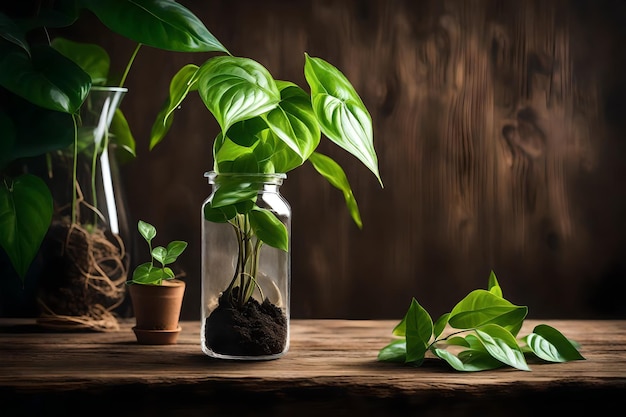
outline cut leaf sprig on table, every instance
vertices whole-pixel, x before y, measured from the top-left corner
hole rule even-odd
[[[378,361],[397,362],[418,367],[422,365],[428,352],[445,361],[456,371],[472,372],[496,369],[507,365],[520,370],[531,371],[526,358],[534,357],[540,360],[559,363],[585,359],[579,351],[579,344],[569,339],[556,329],[544,324],[537,325],[530,334],[523,336],[518,335],[528,312],[527,306],[518,306],[505,299],[495,274],[492,270],[489,279],[488,290],[478,289],[471,292],[449,312],[444,314],[433,323],[431,316],[414,297],[405,316],[394,328],[392,333],[395,339],[378,352]],[[446,328],[451,331],[444,335]]]

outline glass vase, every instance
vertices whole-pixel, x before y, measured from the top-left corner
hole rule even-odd
[[[202,207],[202,278],[201,345],[204,353],[215,358],[241,360],[262,360],[277,359],[286,353],[289,347],[290,296],[291,275],[290,260],[291,208],[279,191],[286,176],[282,174],[219,174],[210,171],[207,175],[213,191]]]
[[[130,243],[131,239],[125,199],[115,156],[116,144],[109,131],[113,116],[128,89],[112,87],[92,87],[80,110],[80,116],[77,122],[77,139],[74,145],[65,150],[47,154],[45,162],[45,178],[53,196],[54,212],[51,225],[40,249],[37,300],[40,312],[38,322],[41,326],[56,329],[87,329],[100,331],[117,330],[119,326],[113,310],[120,306],[125,298],[125,285],[130,262]]]

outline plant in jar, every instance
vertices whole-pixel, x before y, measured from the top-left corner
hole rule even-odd
[[[317,151],[321,138],[325,137],[354,156],[370,170],[382,186],[377,155],[374,148],[371,116],[352,84],[340,70],[325,60],[304,53],[304,73],[310,92],[292,82],[275,79],[265,67],[253,59],[229,55],[209,58],[201,65],[189,64],[180,69],[171,79],[169,95],[152,128],[150,149],[160,143],[172,124],[175,111],[190,92],[197,92],[205,105],[221,128],[213,143],[213,175],[219,179],[209,202],[203,208],[204,221],[229,225],[236,239],[238,252],[230,281],[220,296],[220,305],[225,304],[231,309],[241,311],[252,301],[255,294],[262,300],[266,298],[258,272],[259,258],[263,248],[267,246],[285,252],[289,250],[289,230],[276,214],[259,203],[258,178],[287,173],[309,162],[322,177],[343,193],[350,215],[358,227],[363,227],[358,206],[345,172],[335,160]]]

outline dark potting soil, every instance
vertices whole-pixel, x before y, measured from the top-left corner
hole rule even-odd
[[[273,304],[267,298],[261,303],[252,298],[242,307],[234,306],[222,296],[216,309],[207,317],[205,325],[205,340],[206,346],[216,353],[228,355],[245,356],[259,356],[277,354],[283,351],[287,336],[287,320],[281,308]]]

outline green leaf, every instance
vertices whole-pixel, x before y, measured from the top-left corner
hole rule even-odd
[[[10,184],[7,179],[0,184],[0,241],[18,275],[23,279],[32,261],[37,253],[51,222],[53,207],[52,197],[48,188],[44,181],[34,175],[26,174],[17,178]]]
[[[406,313],[405,315],[401,321],[393,328],[392,333],[395,336],[405,338],[406,334]]]
[[[219,187],[215,191],[211,203],[211,208],[217,208],[234,205],[234,204],[248,200],[255,201],[258,193],[255,187],[250,187],[250,184],[241,184],[234,182],[230,183],[221,183]]]
[[[434,325],[433,336],[437,339],[442,333],[448,323],[448,318],[449,320],[450,313],[445,313],[437,319]]]
[[[528,311],[527,307],[523,306],[517,306],[502,298],[486,290],[479,289],[473,291],[469,294],[454,307],[450,313],[448,323],[453,327],[459,329],[467,329],[479,327],[491,323],[503,326],[516,335],[519,330]]]
[[[106,85],[108,81],[110,62],[110,58],[105,49],[95,44],[76,42],[68,39],[57,37],[51,41],[51,46],[66,57],[74,62],[82,68],[91,78],[93,85]]]
[[[21,158],[37,156],[53,151],[66,149],[74,142],[74,125],[73,116],[67,113],[49,110],[35,105],[14,94],[6,93],[6,106],[5,110],[8,117],[12,122],[15,139],[4,158],[9,161]],[[32,123],[36,119],[39,123]],[[8,140],[6,136],[3,140]]]
[[[211,222],[220,223],[225,223],[229,220],[234,218],[237,214],[237,210],[232,206],[227,206],[216,208],[212,207],[210,204],[204,205],[204,219]]]
[[[381,349],[378,353],[377,358],[380,361],[406,363],[406,339],[399,339],[393,341],[386,346]]]
[[[151,252],[152,257],[159,262],[164,265],[166,264],[167,250],[165,247],[161,246],[156,246],[158,247],[153,248]]]
[[[136,284],[151,285],[161,285],[163,279],[168,279],[168,276],[164,269],[155,267],[149,262],[142,264],[135,268],[131,282]]]
[[[148,223],[141,220],[139,220],[138,223],[138,230],[141,236],[149,243],[153,240],[156,235],[156,228],[152,225]]]
[[[488,285],[488,291],[502,298],[503,294],[498,282],[495,274],[493,270],[490,273]]]
[[[199,67],[193,64],[187,64],[175,74],[170,83],[169,90],[169,95],[167,99],[158,114],[153,124],[151,131],[149,149],[151,150],[159,143],[160,143],[169,130],[173,122],[173,113],[181,104],[189,92],[197,90],[197,77]]]
[[[544,360],[552,362],[566,362],[576,360],[582,360],[586,359],[580,353],[571,341],[570,341],[560,332],[556,328],[543,324],[535,327],[532,334],[527,335],[525,339],[527,344],[535,355]]]
[[[422,363],[429,345],[430,340],[432,337],[433,325],[431,317],[421,305],[413,298],[410,306],[405,318],[406,326],[406,341],[407,347],[406,362],[411,362]]]
[[[116,158],[122,163],[130,161],[136,157],[136,142],[133,136],[128,123],[121,109],[117,108],[115,112],[109,129],[111,142],[113,144],[116,151]]]
[[[220,125],[224,136],[229,128],[237,122],[259,116],[275,108],[280,101],[280,93],[270,73],[260,63],[247,58],[223,56],[212,58],[206,61],[200,68],[198,76],[198,90],[202,100]]]
[[[342,191],[348,209],[353,220],[359,228],[362,228],[362,222],[356,200],[354,196],[347,178],[344,171],[337,163],[327,156],[316,152],[314,152],[309,159],[316,171],[329,181],[329,183],[341,191]]]
[[[163,261],[164,265],[170,264],[176,261],[177,259],[187,247],[187,242],[181,241],[171,241],[167,246],[166,251],[166,255]]]
[[[234,124],[228,129],[227,136],[232,142],[240,147],[249,148],[257,144],[259,140],[259,133],[268,128],[268,126],[262,117],[255,117],[255,118],[244,120]],[[236,157],[232,159],[233,161]]]
[[[489,354],[496,359],[504,363],[521,370],[530,371],[525,359],[522,351],[518,345],[514,336],[503,327],[493,324],[487,324],[475,330],[477,336]]]
[[[332,141],[359,159],[378,179],[381,185],[383,184],[379,173],[377,156],[373,144],[373,130],[371,116],[358,94],[350,82],[337,68],[320,58],[313,58],[305,53],[305,77],[311,89],[311,93],[313,109],[318,119],[323,133]]]
[[[3,48],[0,52],[0,84],[8,90],[39,106],[52,110],[69,113],[76,113],[87,95],[91,86],[91,78],[76,64],[49,46],[43,45],[35,45],[31,47],[32,58],[23,50]]]
[[[106,1],[98,0],[80,0],[81,5],[93,12],[105,26],[117,33],[139,43],[165,50],[184,52],[221,52],[228,53],[227,49],[212,35],[198,17],[193,14],[190,10],[174,1],[160,0],[110,0]]]
[[[289,250],[288,231],[285,225],[273,213],[266,209],[256,207],[249,212],[250,225],[258,238],[268,245],[282,250],[287,252]]]
[[[312,108],[309,96],[304,90],[292,83],[280,81],[277,83],[281,96],[281,100],[277,107],[270,111],[265,117],[268,126],[277,137],[281,140],[300,157],[300,164],[304,163],[317,147],[320,141],[321,135],[320,129],[315,115]]]
[[[458,356],[444,349],[435,348],[431,351],[438,357],[444,360],[455,369],[459,371],[474,372],[495,369],[502,367],[503,364],[488,353],[484,351],[468,349],[459,353]]]
[[[6,40],[18,46],[24,50],[30,56],[30,48],[23,29],[18,26],[15,22],[4,13],[0,12],[0,36]]]

